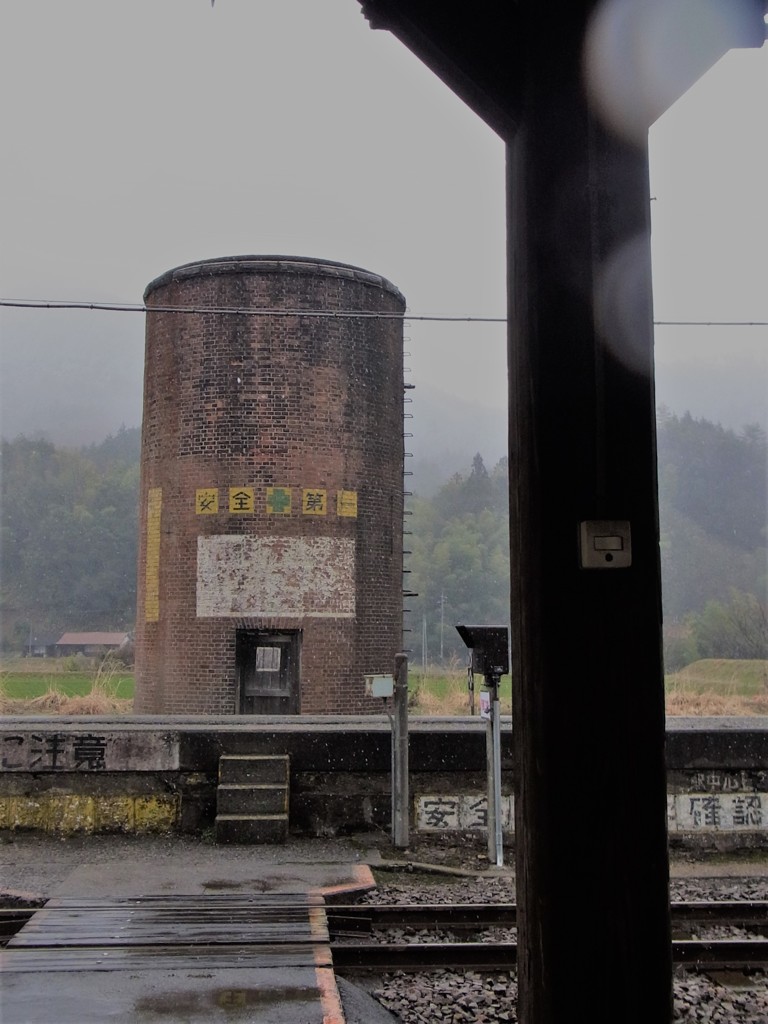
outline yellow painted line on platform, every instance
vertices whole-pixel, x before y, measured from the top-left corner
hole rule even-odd
[[[63,794],[50,797],[48,803],[50,829],[66,834],[82,831],[93,832],[95,815],[95,801],[93,797],[79,794]]]
[[[0,828],[33,830],[63,834],[117,831],[124,832],[165,832],[175,828],[179,815],[180,799],[177,795],[165,796],[91,796],[69,793],[45,793],[38,796],[14,796],[0,798]]]
[[[180,803],[180,798],[176,796],[167,797],[151,796],[134,798],[135,828],[137,832],[154,831],[167,831],[173,828],[177,822]]]
[[[106,796],[96,799],[94,810],[94,831],[116,831],[133,832],[135,828],[135,815],[134,798],[123,796]]]

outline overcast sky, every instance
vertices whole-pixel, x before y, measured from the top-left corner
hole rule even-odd
[[[504,150],[501,141],[390,34],[371,30],[355,0],[216,0],[113,0],[19,0],[3,4],[0,16],[0,93],[2,105],[0,292],[3,298],[140,302],[145,284],[169,268],[192,260],[248,253],[303,255],[349,262],[383,275],[401,289],[413,314],[504,316]],[[651,129],[655,313],[658,320],[767,320],[768,49],[731,52]],[[0,311],[3,436],[39,430],[72,443],[101,438],[120,426],[140,423],[144,322],[140,313]],[[733,426],[768,418],[768,328],[659,328],[657,332],[657,391],[661,403]],[[406,326],[417,416],[419,387],[501,408],[507,399],[503,325],[413,324]]]

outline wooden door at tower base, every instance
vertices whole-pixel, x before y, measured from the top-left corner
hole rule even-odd
[[[238,688],[238,712],[242,714],[298,714],[300,709],[299,678],[299,632],[271,632],[256,630],[238,630],[236,641],[236,661]]]

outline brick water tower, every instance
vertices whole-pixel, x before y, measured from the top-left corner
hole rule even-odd
[[[140,713],[341,713],[380,710],[380,703],[364,696],[363,674],[391,671],[394,655],[402,646],[403,385],[403,295],[384,278],[358,268],[329,261],[281,256],[245,256],[196,262],[169,271],[148,285],[143,425],[135,712]]]

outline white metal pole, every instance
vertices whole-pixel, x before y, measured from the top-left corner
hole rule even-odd
[[[495,864],[497,860],[497,839],[495,785],[494,778],[495,764],[493,719],[494,709],[494,702],[491,694],[491,700],[489,710],[489,716],[486,720],[486,761],[487,783],[487,855],[489,864]]]
[[[501,765],[500,742],[500,702],[498,698],[498,688],[494,688],[492,703],[493,757],[493,785],[494,807],[495,843],[495,862],[497,867],[503,866],[503,847],[501,797]]]

